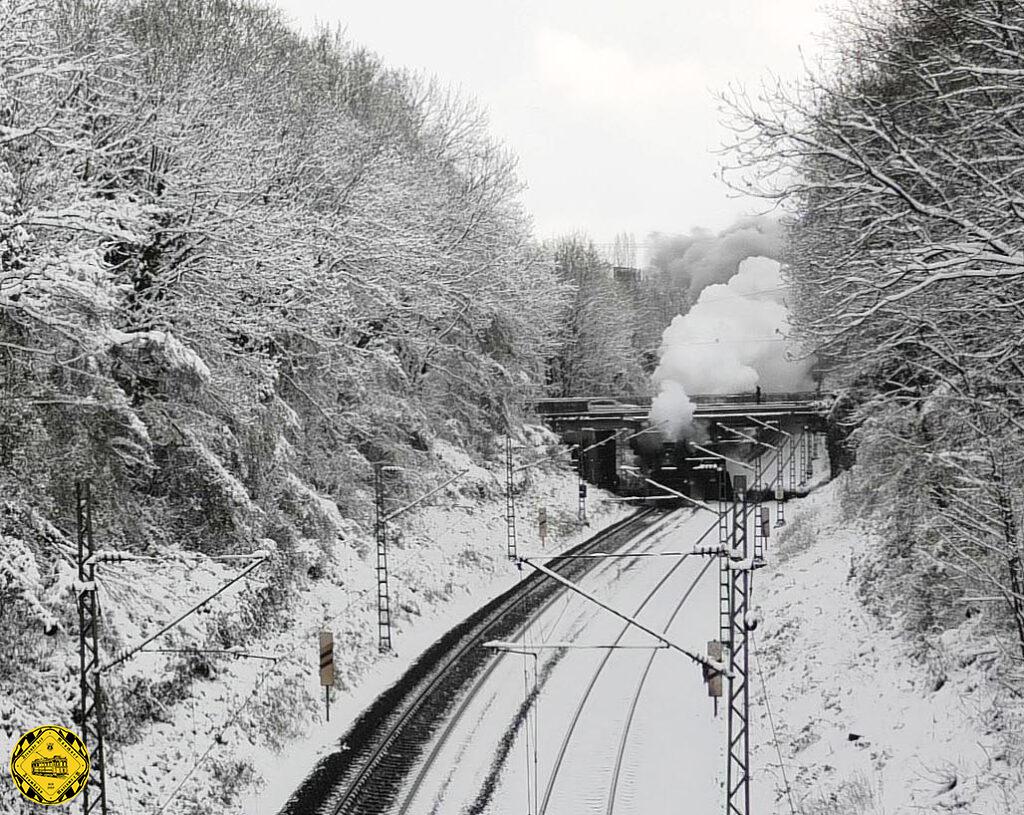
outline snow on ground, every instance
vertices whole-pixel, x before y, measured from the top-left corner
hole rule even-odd
[[[377,654],[375,563],[371,525],[344,519],[346,538],[339,537],[320,574],[310,575],[284,600],[279,619],[238,621],[239,596],[261,581],[259,568],[211,603],[209,613],[192,615],[181,628],[155,641],[151,647],[219,647],[209,622],[223,618],[248,628],[244,652],[277,660],[216,656],[179,686],[169,668],[176,655],[141,653],[109,672],[107,684],[137,688],[130,695],[150,719],[121,751],[107,743],[107,795],[112,811],[122,815],[276,812],[321,754],[343,734],[360,711],[406,670],[420,653],[451,626],[517,581],[521,575],[507,560],[503,460],[480,463],[450,445],[437,443],[433,448],[443,472],[469,471],[431,500],[389,524],[394,654]],[[118,633],[117,641],[104,644],[103,659],[111,659],[116,648],[134,645],[239,573],[243,565],[194,558],[167,563],[135,562],[105,566],[99,582],[106,631]],[[536,520],[539,508],[547,509],[549,535],[545,552],[561,551],[632,511],[627,505],[607,501],[608,495],[592,488],[588,502],[589,527],[577,523],[577,477],[562,460],[517,474],[519,551],[541,552]],[[334,632],[336,673],[330,724],[324,721],[324,690],[319,684],[318,631],[323,627]],[[515,453],[517,465],[550,455],[555,438],[541,427],[527,427]],[[126,710],[110,710],[108,728],[136,727]],[[35,813],[34,807],[18,798],[11,813]],[[65,671],[77,671],[77,656],[69,648]],[[448,477],[439,473],[424,491]],[[23,729],[37,723],[19,715]],[[0,746],[10,751],[14,734]]]
[[[868,612],[858,595],[860,566],[880,543],[869,531],[844,520],[837,507],[841,481],[819,486],[807,498],[787,502],[788,525],[770,541],[768,566],[755,575],[755,600],[765,617],[755,636],[759,657],[751,662],[755,812],[812,815],[895,815],[926,812],[1017,815],[1024,810],[1024,734],[1021,704],[994,680],[994,655],[979,617],[937,639],[927,665],[914,659],[900,631]],[[108,755],[108,797],[115,813],[275,813],[301,780],[380,691],[399,678],[420,652],[454,623],[520,579],[506,559],[502,461],[479,465],[451,446],[437,445],[435,452],[449,471],[470,470],[436,501],[396,521],[391,552],[395,654],[381,658],[376,651],[372,540],[366,534],[338,543],[326,570],[289,599],[287,622],[249,644],[246,651],[277,656],[279,661],[217,659],[209,676],[195,679],[146,726],[131,747]],[[661,654],[635,723],[618,789],[622,810],[654,811],[652,791],[679,779],[680,755],[664,747],[684,736],[693,763],[721,768],[724,716],[707,723],[708,703],[698,678],[682,693],[678,678],[693,669]],[[109,621],[130,645],[238,572],[228,564],[208,562],[151,567],[137,562],[110,568],[100,591]],[[576,524],[576,477],[571,471],[552,465],[519,475],[519,551],[538,551],[536,511],[546,507],[551,533],[545,552],[560,551],[631,511],[591,491],[591,527]],[[553,713],[573,709],[580,688],[570,680],[556,702],[540,697],[546,727],[538,775],[546,781],[562,726]],[[338,673],[330,724],[323,721],[323,691],[318,682],[316,632],[324,627],[334,630]],[[623,704],[635,682],[635,652],[623,652],[598,688],[601,709]],[[167,657],[146,653],[117,669],[117,681],[159,680],[165,673]],[[710,636],[688,613],[676,632],[698,645]],[[521,461],[541,456],[550,437],[533,430]],[[517,760],[498,782],[510,792],[524,788]],[[614,729],[585,734],[574,743],[612,745]],[[174,636],[179,646],[205,633],[199,620]],[[573,777],[580,762],[569,762],[564,778],[602,787],[604,782]],[[244,584],[219,597],[220,609],[231,608]],[[677,549],[693,536],[681,525],[670,546]],[[583,630],[547,631],[544,638],[570,639]],[[593,659],[584,652],[567,655],[565,665]],[[765,689],[782,756],[781,767],[769,718]],[[893,597],[891,618],[898,625],[900,599]],[[519,799],[494,800],[494,812]],[[637,578],[656,565],[652,560],[632,574]],[[552,677],[551,692],[565,680],[567,673]],[[651,608],[653,625],[665,613]],[[569,788],[557,786],[552,804]],[[612,632],[595,629],[596,640]]]
[[[724,763],[724,730],[705,692],[700,668],[675,651],[649,650],[653,639],[578,595],[567,592],[550,603],[517,642],[526,650],[538,648],[536,662],[515,652],[498,656],[473,693],[467,694],[448,729],[434,738],[433,760],[404,784],[400,797],[411,796],[407,811],[446,815],[450,813],[614,813],[644,815],[679,812],[679,801],[685,799],[694,812],[717,812],[720,799],[715,769]],[[717,584],[706,559],[650,558],[604,560],[581,579],[582,587],[695,651],[716,633]],[[642,553],[686,549],[715,521],[713,516],[683,508],[660,519],[636,538],[630,547]],[[540,690],[527,715],[525,706],[536,688]],[[620,650],[592,647],[619,644]]]
[[[909,644],[865,608],[858,596],[858,565],[879,541],[868,531],[843,520],[837,508],[839,480],[790,505],[790,523],[769,550],[769,566],[756,574],[755,602],[765,614],[756,638],[765,685],[754,666],[751,675],[756,812],[791,813],[791,808],[772,735],[763,688],[767,688],[772,718],[778,731],[783,763],[797,813],[842,815],[958,812],[982,815],[1017,815],[1024,810],[1024,753],[1019,718],[1014,727],[1009,719],[1014,703],[987,672],[993,656],[981,633],[966,627],[948,633],[935,644],[941,671],[912,659]],[[899,597],[891,600],[898,620]]]
[[[284,657],[276,663],[242,660],[222,662],[210,681],[196,683],[189,697],[169,711],[166,723],[155,725],[129,752],[153,757],[141,771],[128,755],[115,757],[111,793],[119,812],[276,812],[324,751],[335,745],[357,715],[386,687],[397,680],[427,646],[463,617],[515,583],[521,575],[506,560],[503,461],[480,464],[450,445],[438,443],[433,450],[448,471],[469,471],[434,500],[402,516],[388,526],[394,654],[381,657],[377,652],[374,552],[369,534],[358,541],[338,542],[332,562],[323,576],[310,582],[289,603],[290,624],[247,649]],[[588,503],[589,527],[577,524],[577,477],[562,463],[526,470],[517,476],[519,551],[541,551],[535,516],[542,505],[547,509],[549,533],[546,552],[565,549],[633,510],[629,506],[605,501],[609,496],[593,489]],[[317,633],[322,627],[334,631],[336,676],[330,723],[324,722],[324,690],[319,686]],[[527,427],[524,446],[516,451],[517,462],[532,461],[547,454],[554,438],[545,430]]]

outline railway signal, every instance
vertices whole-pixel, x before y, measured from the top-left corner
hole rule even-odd
[[[548,532],[547,519],[547,513],[546,508],[542,507],[538,511],[538,532],[542,546],[546,546],[546,540]]]
[[[723,685],[721,672],[712,670],[709,666],[704,665],[704,671],[709,697],[714,699],[714,710],[716,717],[718,712],[718,700],[723,694]],[[723,643],[719,640],[710,640],[707,644],[707,653],[709,660],[721,663],[723,656]]]

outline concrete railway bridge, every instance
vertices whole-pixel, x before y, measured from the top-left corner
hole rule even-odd
[[[802,437],[803,433],[820,434],[827,430],[827,418],[833,402],[833,395],[817,392],[775,393],[748,393],[689,396],[695,407],[692,432],[681,439],[668,439],[649,419],[652,397],[629,396],[625,397],[589,396],[539,399],[535,404],[536,414],[568,444],[574,445],[573,456],[583,480],[628,495],[666,494],[649,484],[651,480],[698,499],[718,498],[718,470],[723,464],[732,475],[745,471],[744,465]]]

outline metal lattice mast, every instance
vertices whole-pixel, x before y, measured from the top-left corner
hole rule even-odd
[[[748,562],[747,515],[745,480],[743,476],[736,476],[735,481],[733,511],[732,549],[731,555],[729,655],[731,675],[728,680],[728,699],[729,703],[726,792],[726,815],[750,815],[749,685],[747,680],[749,665],[747,615],[749,608],[750,571]]]
[[[800,442],[799,437],[791,437],[790,443],[791,448],[788,460],[788,475],[789,489],[795,490],[797,486],[796,477],[796,473],[797,447]]]
[[[510,560],[515,561],[517,557],[517,545],[516,518],[514,496],[514,478],[511,436],[506,436],[506,506],[507,538],[507,555]]]
[[[811,433],[805,425],[804,430],[804,434],[807,440],[807,452],[805,458],[805,480],[809,481],[813,476],[813,460],[816,456],[815,448],[816,444],[815,434]]]
[[[775,488],[776,508],[776,517],[775,526],[780,527],[786,524],[784,508],[785,492],[784,483],[785,461],[786,437],[780,431],[779,445],[777,453],[777,471]]]
[[[386,514],[384,500],[383,466],[376,463],[374,470],[375,502],[375,532],[377,556],[376,566],[379,648],[382,653],[390,651],[392,647],[391,632],[389,578],[387,558]]]
[[[805,430],[800,436],[800,481],[801,485],[807,483],[807,431]]]
[[[759,455],[754,462],[754,488],[751,499],[752,507],[751,514],[754,521],[753,542],[754,561],[764,562],[764,542],[760,520],[761,492],[763,487],[762,482],[762,461]]]
[[[95,577],[95,567],[92,557],[95,552],[92,522],[91,486],[88,481],[76,483],[76,519],[78,543],[78,595],[80,674],[80,722],[83,740],[89,752],[91,765],[90,778],[82,792],[83,813],[99,812],[104,815],[108,812],[105,790],[105,761],[103,739],[103,702],[99,670],[98,635],[99,618]]]
[[[718,520],[719,548],[723,553],[719,558],[719,621],[720,631],[719,638],[723,645],[727,645],[729,641],[730,621],[730,574],[728,552],[731,546],[730,535],[729,513],[731,508],[727,498],[728,486],[727,481],[728,475],[724,466],[720,462],[718,473],[719,498],[718,507]]]

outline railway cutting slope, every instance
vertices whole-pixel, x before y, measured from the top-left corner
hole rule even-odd
[[[479,676],[497,656],[481,645],[486,641],[511,639],[530,620],[564,591],[553,579],[533,572],[518,584],[477,611],[429,647],[398,682],[388,689],[359,717],[332,753],[322,758],[281,810],[279,815],[377,815],[392,808],[404,780],[423,758],[435,733],[443,726],[447,716]],[[568,554],[618,550],[654,526],[666,514],[655,509],[643,509],[571,549]],[[600,559],[560,560],[557,571],[574,582],[601,565]]]

